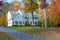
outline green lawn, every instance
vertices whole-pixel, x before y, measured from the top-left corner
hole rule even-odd
[[[54,36],[53,31],[54,30],[50,31],[51,29],[55,29],[53,28],[43,28],[37,27],[25,26],[19,26],[21,27],[17,26],[11,26],[13,27],[8,27],[8,28],[21,32],[32,35],[43,38],[46,38],[46,40],[60,40],[60,37]]]
[[[0,31],[0,40],[18,40],[16,38],[12,37],[12,36],[7,34],[7,33]]]
[[[35,28],[35,27],[28,26],[30,27],[26,26],[19,26],[21,27],[17,26],[11,26],[13,27],[8,27],[8,28],[16,30],[20,32],[23,32],[30,29]]]

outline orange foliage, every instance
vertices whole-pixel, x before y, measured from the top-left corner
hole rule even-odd
[[[51,0],[51,5],[48,6],[48,12],[49,20],[53,22],[55,25],[60,24],[60,0],[55,0],[57,1]]]

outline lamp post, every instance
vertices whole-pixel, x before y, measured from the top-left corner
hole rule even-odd
[[[47,15],[46,9],[49,4],[50,4],[50,0],[41,0],[41,4],[40,5],[41,9],[44,9],[44,20],[45,28],[47,28],[47,17],[46,13]]]

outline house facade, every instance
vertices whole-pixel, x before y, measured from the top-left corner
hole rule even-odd
[[[35,12],[33,12],[33,16],[32,18],[32,13],[30,12],[26,14],[26,16],[28,24],[33,26],[34,25],[35,26],[36,24],[37,26],[39,21],[38,14]]]
[[[25,14],[19,10],[17,12],[11,11],[10,10],[7,14],[7,26],[25,26],[26,25],[26,21],[29,25],[35,25],[33,26],[38,25],[38,20],[39,22],[38,15],[36,12],[33,12],[33,16],[32,18],[32,13],[28,12],[30,13]]]

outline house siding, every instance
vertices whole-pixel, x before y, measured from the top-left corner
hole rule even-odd
[[[38,20],[38,14],[37,13],[33,13],[33,19],[32,17],[32,13],[28,13],[24,15],[22,12],[22,16],[19,12],[15,13],[17,12],[11,12],[11,14],[12,26],[15,25],[22,26],[26,25],[26,23],[27,21],[29,25],[35,25],[33,26],[38,25],[39,18]]]
[[[39,22],[38,15],[38,14],[34,12],[33,15],[33,19],[32,17],[32,13],[27,13],[26,15],[28,20],[27,20],[29,23],[29,25],[35,25],[33,26],[38,25],[38,20]]]

